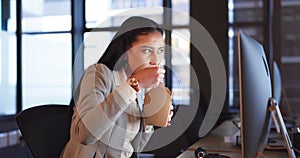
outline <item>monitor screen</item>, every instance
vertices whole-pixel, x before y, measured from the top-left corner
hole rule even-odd
[[[241,142],[242,158],[251,158],[256,157],[259,152],[263,152],[264,146],[266,143],[268,133],[270,126],[270,113],[268,109],[268,101],[271,96],[272,98],[272,90],[270,74],[268,64],[264,50],[263,46],[258,42],[244,32],[240,30],[238,34],[238,51],[239,69],[240,103],[241,134]]]
[[[276,103],[280,103],[281,99],[282,89],[282,83],[280,70],[277,63],[275,62],[273,62],[273,95],[274,93],[273,98],[278,102]]]

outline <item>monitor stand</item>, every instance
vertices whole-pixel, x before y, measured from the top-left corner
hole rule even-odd
[[[269,98],[269,103],[268,101],[269,106],[269,110],[271,113],[275,113],[276,119],[278,121],[280,128],[281,134],[284,140],[286,148],[288,152],[289,158],[296,158],[293,148],[292,143],[289,137],[284,121],[279,108],[275,99],[273,98]]]
[[[274,127],[275,128],[277,133],[280,133],[280,127],[277,120],[275,113],[275,111],[270,111],[271,113],[272,120]]]

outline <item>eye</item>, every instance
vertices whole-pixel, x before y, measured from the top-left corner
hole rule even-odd
[[[157,52],[157,54],[163,54],[164,53],[164,49],[159,49]]]
[[[151,49],[145,49],[142,51],[146,54],[150,54],[152,52]]]

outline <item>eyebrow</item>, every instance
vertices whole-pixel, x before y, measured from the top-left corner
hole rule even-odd
[[[148,46],[139,46],[142,48],[147,48],[154,49],[154,47]],[[158,47],[158,49],[163,49],[165,47]]]

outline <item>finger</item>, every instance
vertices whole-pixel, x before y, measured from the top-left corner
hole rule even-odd
[[[175,112],[171,111],[170,112],[168,116],[169,119],[171,120],[172,117],[174,113]]]
[[[158,73],[163,74],[167,73],[166,72],[166,70],[162,68],[159,68],[158,71]]]
[[[170,94],[171,94],[171,92],[169,88],[167,87],[165,87],[166,91]]]
[[[174,110],[174,106],[171,104],[170,110],[172,110],[170,111]]]
[[[159,82],[164,78],[164,74],[160,74],[158,77],[158,82]]]
[[[153,84],[153,88],[159,86],[159,83],[161,82],[154,82]]]
[[[169,122],[168,121],[167,126],[171,126],[171,123]]]

